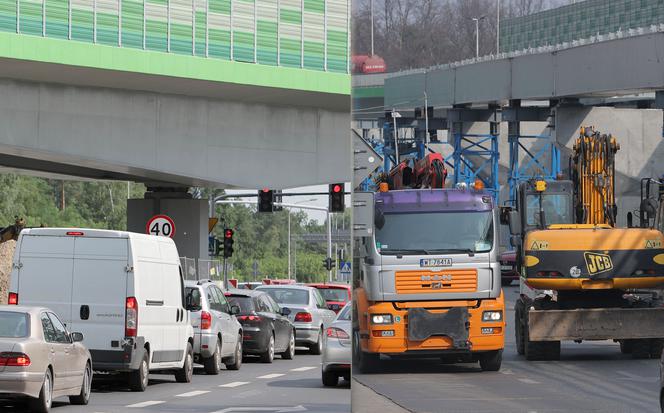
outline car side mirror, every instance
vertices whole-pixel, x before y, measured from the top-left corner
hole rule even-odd
[[[280,313],[283,316],[289,316],[291,314],[291,310],[289,308],[285,307],[282,307]]]
[[[70,336],[73,342],[82,342],[84,338],[83,334],[79,332],[74,332],[70,334]]]
[[[233,305],[230,307],[230,311],[231,315],[236,315],[240,314],[240,310],[239,306],[235,305]]]
[[[521,235],[522,230],[521,225],[520,217],[519,216],[518,211],[513,210],[509,212],[508,217],[508,221],[510,233],[512,236]]]
[[[509,225],[509,215],[513,208],[509,206],[502,206],[504,207],[500,207],[500,213],[499,218],[500,220],[500,224],[505,225]]]

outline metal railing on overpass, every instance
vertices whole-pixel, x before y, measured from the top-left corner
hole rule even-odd
[[[350,73],[349,44],[350,0],[170,0],[2,0],[0,4],[0,31],[77,41],[120,47],[132,48],[251,63],[345,73]]]

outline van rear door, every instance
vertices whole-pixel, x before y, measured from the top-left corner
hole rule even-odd
[[[93,358],[103,358],[99,351],[121,351],[121,344],[125,334],[125,305],[127,294],[128,238],[100,238],[82,236],[75,239],[72,292],[72,303],[70,331],[82,332],[84,336],[84,343],[91,351]]]
[[[74,237],[22,235],[19,247],[18,267],[17,272],[18,285],[14,287],[19,297],[19,304],[29,306],[43,306],[52,309],[68,326],[71,319],[71,309]]]

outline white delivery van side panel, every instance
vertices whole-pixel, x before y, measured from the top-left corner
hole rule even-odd
[[[29,305],[49,307],[59,315],[64,323],[69,324],[71,320],[71,298],[73,266],[74,237],[53,236],[45,237],[20,234],[14,260],[14,266],[12,270],[10,290],[17,293],[20,305]]]
[[[130,242],[134,263],[134,282],[132,288],[128,293],[136,298],[138,305],[138,326],[137,335],[144,338],[150,349],[150,368],[165,367],[159,364],[159,358],[163,348],[164,329],[171,320],[164,310],[163,281],[160,276],[161,270],[161,259],[158,244],[148,237],[131,237]]]
[[[180,274],[179,259],[177,256],[177,250],[171,239],[158,239],[158,242],[162,257],[162,276],[164,287],[165,308],[172,321],[164,331],[164,362],[174,363],[173,366],[180,366],[185,354],[187,342],[187,328],[190,324],[188,317],[188,311],[184,308],[183,293],[184,286]]]
[[[83,332],[84,342],[94,357],[100,351],[122,351],[121,344],[124,338],[125,314],[128,275],[128,238],[109,238],[77,237],[75,240],[71,322],[70,331]],[[103,358],[100,353],[97,358]]]

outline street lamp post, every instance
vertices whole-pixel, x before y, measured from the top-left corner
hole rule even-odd
[[[473,18],[471,19],[475,22],[476,30],[476,58],[480,57],[479,56],[479,22],[487,17],[484,15],[478,18]]]

